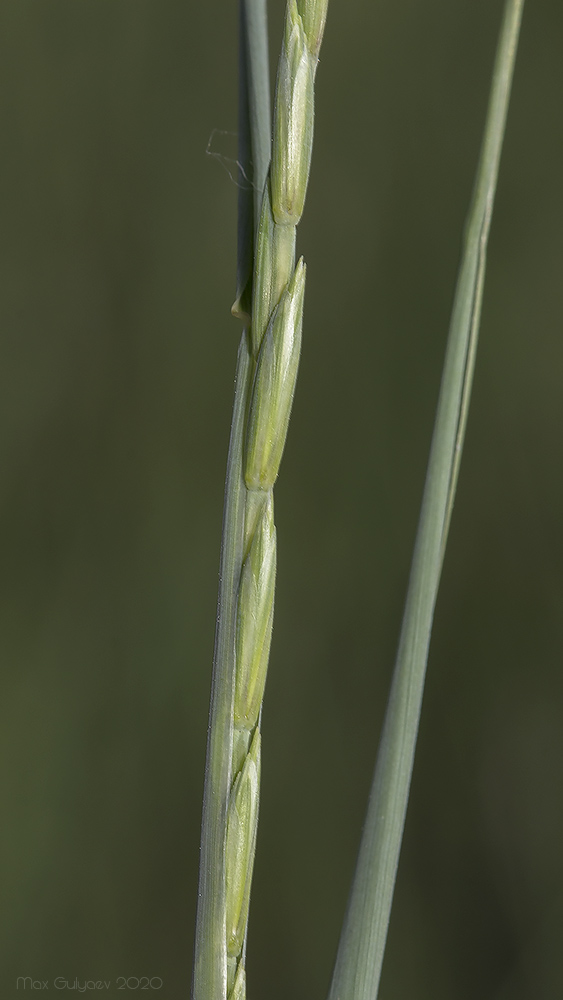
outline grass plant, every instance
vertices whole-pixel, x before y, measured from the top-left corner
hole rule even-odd
[[[241,147],[238,152],[243,180],[252,182],[253,198],[243,194],[239,206],[239,258],[237,295],[233,311],[245,324],[240,344],[225,497],[220,586],[202,828],[202,846],[193,992],[194,1000],[222,1000],[245,997],[245,943],[257,824],[260,769],[260,715],[272,631],[276,557],[276,535],[273,517],[273,489],[283,453],[299,363],[306,268],[301,259],[295,266],[295,234],[304,206],[312,152],[314,80],[329,0],[288,0],[283,43],[278,70],[274,110],[272,159],[264,179],[268,94],[264,3],[241,3]]]
[[[468,214],[425,485],[396,663],[355,875],[328,1000],[372,1000],[377,997],[412,773],[432,624],[459,469],[465,431],[480,320],[488,239],[524,0],[507,0],[497,50],[490,99],[472,202]]]
[[[193,1000],[241,1000],[245,995],[246,934],[257,826],[260,773],[260,721],[273,621],[276,556],[273,492],[284,448],[299,363],[306,266],[295,258],[296,228],[303,211],[310,166],[313,131],[313,86],[329,0],[288,0],[274,106],[272,157],[270,167],[265,0],[242,0],[241,11],[240,166],[241,182],[237,294],[233,312],[245,323],[238,355],[235,398],[226,482],[219,599],[205,785]],[[463,444],[481,308],[487,243],[524,0],[506,0],[480,161],[466,227],[432,445],[394,675],[355,876],[328,1000],[376,1000],[410,785],[432,622]]]

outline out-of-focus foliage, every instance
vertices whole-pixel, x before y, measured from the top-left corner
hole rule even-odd
[[[0,408],[0,578],[2,893],[0,982],[9,997],[18,977],[100,979],[147,975],[164,979],[163,996],[186,996],[190,979],[201,803],[225,460],[239,329],[229,313],[235,278],[236,139],[236,5],[90,0],[9,0],[0,8],[1,175]],[[501,10],[500,0],[433,0],[427,4],[352,1],[330,8],[317,82],[317,112],[310,189],[297,246],[309,262],[303,357],[276,504],[279,568],[275,629],[263,720],[262,799],[247,963],[249,995],[303,999],[326,994],[370,779],[394,652],[427,455],[463,224],[475,167]],[[380,997],[420,1000],[553,998],[563,992],[562,925],[563,593],[563,479],[559,457],[563,414],[563,225],[560,43],[563,13],[556,0],[537,0],[525,13],[490,246],[481,340],[463,467],[434,630],[418,757]],[[283,3],[272,4],[272,51],[279,51]]]

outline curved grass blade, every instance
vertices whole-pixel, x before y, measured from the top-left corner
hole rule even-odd
[[[375,1000],[378,990],[411,779],[432,621],[457,479],[468,408],[484,282],[486,250],[524,0],[507,0],[497,50],[489,106],[474,193],[467,221],[426,480],[397,657],[363,835],[328,1000]]]

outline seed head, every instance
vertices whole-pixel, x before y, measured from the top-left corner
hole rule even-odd
[[[281,295],[288,283],[294,268],[296,230],[294,226],[275,226],[271,205],[271,186],[269,176],[265,186],[257,237],[253,287],[252,322],[252,347],[254,355],[257,355],[274,308],[278,305]]]
[[[237,972],[232,991],[229,996],[229,1000],[246,1000],[246,977],[242,960],[238,964]]]
[[[269,494],[243,566],[238,598],[237,622],[234,714],[235,725],[252,731],[257,722],[264,691],[272,630],[276,565],[276,532],[273,519],[273,502]]]
[[[276,480],[285,443],[296,380],[300,354],[303,305],[306,269],[302,257],[296,267],[291,281],[271,319],[260,349],[252,391],[247,434],[245,479],[248,489],[270,490]]]
[[[308,46],[312,55],[317,58],[321,46],[327,14],[328,0],[297,0],[297,4],[307,38]]]
[[[242,770],[235,779],[228,806],[226,849],[226,914],[227,952],[229,956],[238,956],[242,949],[246,928],[255,848],[258,810],[260,763],[260,734],[257,728]]]
[[[314,103],[314,78],[313,65],[302,21],[297,8],[296,0],[289,0],[287,9],[284,38],[278,71],[274,117],[272,161],[271,166],[272,201],[273,216],[278,225],[297,225],[303,212],[312,152]]]

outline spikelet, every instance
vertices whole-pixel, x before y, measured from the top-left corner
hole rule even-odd
[[[322,41],[327,14],[328,0],[297,0],[297,6],[300,13],[310,52],[317,60]]]
[[[275,221],[280,226],[297,225],[302,215],[306,193],[311,160],[313,136],[314,82],[314,69],[302,21],[297,9],[296,0],[288,0],[283,47],[278,70],[274,116],[272,161],[271,166],[272,208]]]
[[[259,792],[260,762],[260,734],[257,729],[241,772],[237,775],[231,794],[228,808],[226,846],[226,869],[227,873],[226,894],[226,921],[227,955],[238,956],[242,949],[246,927],[255,850]]]
[[[238,597],[234,713],[235,726],[252,730],[256,724],[263,696],[270,647],[273,613],[276,566],[276,532],[273,520],[273,502],[270,494],[264,507],[260,523],[255,531],[250,550],[243,566]]]
[[[231,992],[229,994],[229,1000],[246,1000],[246,981],[245,970],[241,960],[238,965],[236,976]]]
[[[262,343],[252,390],[246,445],[245,481],[248,489],[270,490],[276,480],[285,443],[296,381],[301,345],[302,318],[306,268],[301,258],[296,267],[291,281],[272,317]]]
[[[296,230],[295,226],[277,226],[274,221],[271,204],[270,176],[265,186],[257,240],[253,289],[252,319],[251,326],[253,355],[257,356],[265,332],[273,311],[279,303],[282,294],[289,282],[294,269]]]

